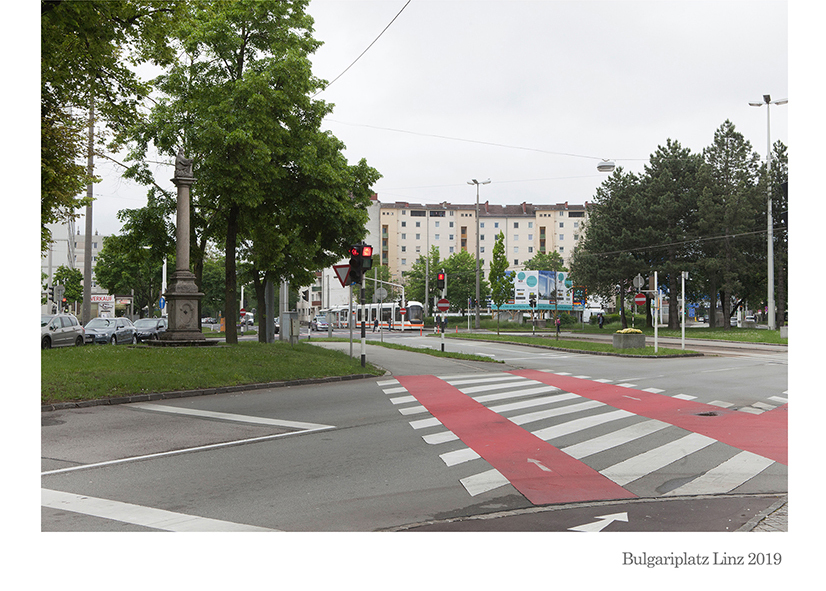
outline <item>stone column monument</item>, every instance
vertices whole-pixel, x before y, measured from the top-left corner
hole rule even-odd
[[[177,188],[176,270],[171,276],[168,290],[164,295],[168,308],[168,329],[160,335],[159,340],[151,343],[163,346],[182,346],[215,344],[215,340],[206,340],[198,325],[198,302],[204,295],[198,291],[194,275],[190,270],[190,187],[195,181],[192,170],[192,159],[185,158],[182,149],[178,150],[173,181]]]

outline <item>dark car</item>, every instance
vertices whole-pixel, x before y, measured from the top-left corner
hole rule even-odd
[[[41,315],[41,348],[46,349],[63,346],[79,346],[84,344],[85,340],[85,332],[75,316],[71,314],[59,314],[55,315]]]
[[[136,331],[136,337],[138,341],[158,340],[160,334],[166,331],[168,325],[167,318],[146,318],[137,320],[134,324]]]
[[[110,318],[99,317],[91,320],[85,327],[85,338],[87,343],[111,344],[115,345],[121,343],[135,344],[137,340],[136,330],[135,327],[129,319],[124,317]]]

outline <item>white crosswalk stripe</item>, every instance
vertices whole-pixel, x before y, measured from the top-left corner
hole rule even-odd
[[[760,476],[776,462],[755,454],[739,450],[727,460],[720,461],[719,445],[715,453],[703,453],[718,441],[700,434],[689,432],[661,421],[646,418],[524,377],[504,374],[467,374],[440,378],[481,404],[518,425],[531,426],[531,433],[585,464],[601,462],[592,466],[610,480],[633,491],[642,486],[647,494],[679,495],[718,494],[729,492]],[[506,478],[482,459],[476,451],[466,446],[439,453],[446,467],[454,467],[472,462],[480,471],[459,480],[469,494],[475,496],[509,485]],[[458,441],[458,436],[445,428],[439,420],[432,416],[410,421],[410,427],[421,432],[423,441],[432,446],[447,446]],[[655,480],[665,489],[665,482],[673,479],[673,466],[688,460],[706,466],[696,477],[666,492],[652,492],[656,487]],[[388,397],[402,415],[426,414],[428,410],[410,395]],[[764,402],[755,402],[749,407],[737,408],[742,412],[762,413],[777,407]],[[396,380],[382,383],[388,395],[407,393]],[[642,391],[669,396],[661,388],[647,387]],[[726,409],[734,405],[726,401],[716,401],[709,403]],[[621,381],[617,386],[638,390],[636,384]],[[769,400],[779,405],[787,403],[786,398],[774,397]],[[575,376],[607,384],[613,380]],[[692,400],[693,396],[677,393],[673,398]],[[547,408],[525,412],[520,411],[543,406]],[[560,376],[572,374],[547,370]]]

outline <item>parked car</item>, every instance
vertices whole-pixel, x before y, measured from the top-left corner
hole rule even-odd
[[[328,324],[327,319],[325,315],[316,315],[311,322],[311,329],[317,331],[324,330],[328,330]]]
[[[135,327],[129,319],[124,317],[110,318],[99,317],[91,320],[85,327],[85,338],[87,343],[111,344],[113,345],[125,343],[132,344],[137,343],[137,336]]]
[[[41,315],[41,348],[46,349],[63,346],[80,346],[84,344],[85,340],[85,334],[84,327],[80,324],[75,316],[71,314],[58,314],[54,315]]]
[[[136,331],[136,335],[137,341],[158,340],[161,333],[165,332],[167,330],[168,324],[167,318],[145,318],[137,320],[134,324]]]

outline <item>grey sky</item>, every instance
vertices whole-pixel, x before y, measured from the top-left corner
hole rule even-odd
[[[388,30],[356,64],[318,96],[336,105],[324,125],[347,145],[346,155],[352,163],[363,157],[384,176],[374,187],[381,201],[472,203],[476,188],[466,184],[472,178],[493,181],[481,189],[481,199],[499,203],[585,203],[605,177],[595,169],[603,157],[639,173],[651,154],[670,137],[696,152],[711,144],[715,130],[728,118],[764,158],[766,149],[766,109],[747,106],[767,93],[775,99],[788,98],[788,3],[775,1],[479,1],[412,0]],[[312,0],[308,10],[315,20],[315,37],[325,43],[314,56],[314,73],[321,78],[332,81],[378,36],[408,0]],[[119,231],[116,210],[145,204],[145,190],[117,178],[116,167],[101,162],[98,171],[106,180],[96,188],[94,226],[105,234]],[[789,105],[772,107],[772,140],[788,141],[788,110],[795,107],[793,96]],[[170,186],[171,168],[157,167],[157,180]]]

